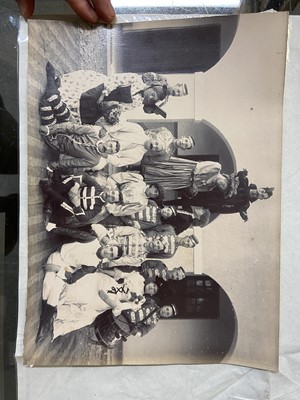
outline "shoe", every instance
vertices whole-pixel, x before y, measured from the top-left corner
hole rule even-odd
[[[60,77],[56,77],[55,80],[55,84],[57,89],[59,89],[59,88],[61,85],[61,78]]]
[[[46,72],[47,78],[55,80],[55,69],[53,65],[48,61],[46,65]]]
[[[46,193],[47,192],[52,188],[51,182],[50,182],[49,178],[43,178],[39,181],[39,185],[42,191]]]
[[[41,314],[39,327],[36,339],[36,343],[42,343],[49,335],[50,333],[50,338],[52,334],[52,330],[53,320],[56,313],[56,307],[54,307],[48,304],[44,301],[42,307],[42,312]]]

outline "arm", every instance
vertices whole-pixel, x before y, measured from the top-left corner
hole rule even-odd
[[[118,226],[120,227],[115,227],[110,229],[109,232],[114,238],[117,238],[119,236],[127,236],[139,233],[141,232],[137,229],[133,227],[125,226]]]
[[[82,266],[82,267],[73,273],[66,272],[67,282],[67,284],[74,284],[78,280],[87,274],[94,273],[96,273],[95,272],[97,268],[92,266]]]
[[[141,211],[145,208],[147,204],[135,203],[127,204],[121,205],[123,204],[112,203],[114,204],[107,204],[106,207],[107,211],[115,216],[128,216],[140,211]]]
[[[109,231],[102,225],[100,224],[92,224],[91,227],[92,229],[95,233],[100,243],[106,244],[110,239]]]
[[[111,175],[111,179],[115,181],[118,185],[128,183],[143,182],[144,180],[143,176],[140,174],[132,172],[120,172]]]
[[[99,127],[95,127],[90,125],[82,125],[76,124],[69,122],[64,122],[66,123],[57,124],[49,126],[48,127],[51,135],[52,134],[57,134],[61,133],[69,135],[83,135],[92,136],[99,140]]]
[[[133,73],[118,73],[108,77],[107,81],[105,84],[105,89],[107,93],[107,95],[120,86],[123,87],[131,85],[135,85],[139,84],[139,89],[141,89],[140,84],[141,79],[137,74]]]
[[[194,171],[194,175],[205,173],[214,173],[216,174],[220,172],[222,167],[220,163],[219,162],[207,161],[199,161],[201,162],[197,162]]]
[[[154,329],[157,323],[157,321],[150,324],[141,324],[137,327],[136,328],[137,333],[136,336],[141,337],[139,336],[144,336],[149,333],[152,329]]]
[[[122,150],[116,154],[108,155],[107,160],[107,162],[117,167],[121,167],[134,164],[141,162],[142,159],[146,151],[143,146],[139,145],[136,145],[136,147],[132,149],[126,150]]]
[[[166,266],[162,261],[158,260],[145,260],[142,264],[141,266],[143,270],[149,268],[165,268]]]
[[[147,72],[142,75],[142,79],[145,84],[149,86],[154,83],[156,84],[167,85],[167,81],[165,77],[159,74],[152,72]]]
[[[93,167],[98,164],[101,158],[101,155],[97,156],[89,153],[90,154],[84,153],[80,153],[78,150],[78,157],[69,157],[65,159],[58,161],[51,162],[49,165],[54,169],[59,168],[78,168],[89,169]]]
[[[117,281],[120,279],[124,279],[129,273],[130,272],[126,273],[117,268],[112,268],[114,269],[101,269],[101,272],[106,274],[112,277]]]
[[[125,265],[129,266],[138,267],[142,264],[141,263],[146,259],[143,257],[124,256],[116,260],[111,261],[111,266]]]
[[[103,177],[103,184],[105,181],[105,185],[101,185],[100,185],[98,180],[93,176],[88,174],[89,173],[84,172],[82,175],[82,182],[87,186],[93,186],[98,189],[102,190],[104,186],[106,186],[106,183],[107,181],[105,177]]]
[[[151,236],[153,237],[158,236],[161,234],[165,234],[176,235],[174,228],[171,225],[167,224],[157,225],[154,229],[148,230],[147,229],[146,236]]]

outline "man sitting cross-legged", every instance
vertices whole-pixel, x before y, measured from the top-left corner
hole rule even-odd
[[[70,283],[74,283],[78,278],[88,273],[95,272],[99,265],[104,264],[110,261],[121,257],[123,249],[110,239],[105,228],[100,225],[93,225],[92,227],[96,235],[92,237],[92,241],[85,243],[78,242],[63,244],[60,249],[51,254],[48,259],[45,268],[45,276],[43,284],[43,292],[42,294],[43,306],[40,325],[37,337],[38,342],[43,341],[50,329],[51,321],[56,310],[55,308],[58,303],[63,287],[70,276],[68,275],[75,273],[80,270],[79,277],[77,274],[77,279],[73,279]]]
[[[93,168],[100,169],[104,168],[107,163],[106,160],[109,155],[117,153],[121,149],[118,140],[104,140],[103,137],[106,133],[101,132],[101,128],[88,125],[80,125],[69,123],[56,124],[58,125],[44,126],[40,126],[40,133],[48,145],[57,152],[70,157],[60,157],[60,161],[50,163],[50,167],[55,168],[76,168],[89,169]]]
[[[47,231],[57,226],[74,227],[82,226],[98,222],[107,215],[106,206],[107,204],[119,201],[119,191],[106,187],[102,187],[95,178],[85,173],[76,176],[72,175],[63,177],[55,170],[52,179],[41,179],[40,186],[44,193],[47,197],[46,201],[52,211],[49,221],[53,225],[46,226]]]
[[[109,213],[115,216],[124,216],[139,212],[146,208],[147,205],[150,198],[158,201],[163,199],[164,195],[164,190],[160,185],[156,184],[147,185],[141,174],[130,172],[120,172],[114,174],[107,178],[105,185],[120,192],[120,199],[119,203],[108,204],[106,208]]]

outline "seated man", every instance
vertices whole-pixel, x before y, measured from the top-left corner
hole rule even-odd
[[[139,229],[144,230],[151,229],[163,224],[171,225],[174,229],[176,234],[178,235],[187,229],[192,226],[196,226],[205,227],[209,222],[210,214],[209,210],[203,209],[203,207],[187,207],[185,210],[180,207],[167,206],[160,208],[154,200],[149,200],[147,206],[142,210],[133,214],[116,218],[116,217],[109,216],[101,222],[106,226],[117,226],[124,225],[133,226]]]
[[[176,139],[172,133],[167,128],[163,127],[155,129],[149,129],[144,131],[140,125],[135,123],[119,121],[121,122],[112,126],[105,122],[101,122],[102,132],[106,132],[105,140],[110,139],[119,141],[120,147],[120,152],[108,156],[107,162],[118,167],[126,166],[139,163],[142,161],[143,163],[169,159],[179,148],[183,150],[190,149],[194,146],[195,142],[191,136],[183,136]]]
[[[121,246],[123,251],[123,255],[120,259],[112,261],[109,265],[114,266],[122,265],[135,266],[140,266],[147,257],[152,258],[150,257],[158,258],[165,257],[168,253],[170,258],[172,256],[171,252],[172,250],[168,243],[163,243],[161,237],[148,236],[143,232],[135,228],[125,226],[123,227],[117,227],[109,229],[110,234],[112,239],[115,239],[117,244]]]
[[[45,275],[43,283],[43,290],[42,294],[43,306],[39,329],[36,341],[40,342],[44,340],[50,330],[52,318],[56,311],[56,307],[59,301],[65,283],[71,274],[79,272],[74,280],[71,279],[70,283],[74,283],[79,278],[89,273],[95,272],[100,264],[105,264],[110,261],[118,258],[122,255],[122,251],[121,247],[115,244],[109,244],[109,239],[106,229],[100,226],[94,226],[97,233],[97,238],[93,238],[92,242],[86,243],[80,243],[78,242],[63,244],[60,249],[50,255],[45,266]]]
[[[145,287],[144,280],[140,275],[135,272],[128,273],[123,282],[118,283],[114,278],[110,277],[102,273],[98,272],[93,275],[89,274],[74,282],[66,283],[56,275],[54,281],[48,282],[43,281],[43,306],[41,315],[39,328],[36,341],[41,342],[46,338],[51,331],[53,320],[53,341],[57,337],[63,335],[91,324],[95,319],[99,315],[112,308],[113,314],[117,316],[124,310],[138,310],[145,300],[144,293]],[[46,288],[49,289],[46,293]]]
[[[42,98],[42,104],[44,108],[49,107],[49,114],[52,112],[54,120],[56,119],[65,121],[69,119],[71,114],[79,123],[86,124],[95,124],[97,120],[103,116],[103,105],[108,102],[115,102],[120,104],[122,111],[136,108],[143,105],[145,113],[156,113],[166,117],[166,114],[160,109],[168,100],[170,96],[184,96],[188,94],[188,90],[186,84],[179,84],[171,86],[167,83],[166,78],[156,73],[150,72],[140,75],[133,73],[126,73],[116,74],[108,77],[102,74],[93,71],[83,70],[75,71],[61,76],[60,78],[56,79],[54,68],[49,61],[46,66],[47,82],[46,89]],[[42,120],[45,115],[41,112]]]
[[[76,176],[73,175],[64,177],[64,178],[55,171],[52,180],[44,179],[40,181],[40,186],[47,197],[47,202],[50,206],[52,211],[49,222],[61,226],[75,227],[99,222],[107,215],[106,204],[119,201],[119,191],[108,188],[103,189],[98,183],[96,179],[86,173]]]
[[[174,229],[176,234],[178,235],[183,232],[187,229],[192,226],[199,226],[202,228],[209,223],[210,215],[210,211],[201,207],[185,207],[187,208],[169,206],[165,206],[161,211],[162,222],[171,225]]]
[[[111,269],[106,270],[102,269],[100,271],[107,272],[116,279],[116,275],[120,280],[126,275],[122,275],[131,271],[135,271],[140,273],[144,278],[146,283],[155,283],[158,278],[164,281],[173,280],[181,280],[185,278],[185,272],[183,267],[179,267],[169,270],[167,266],[160,260],[145,260],[140,267],[117,266],[113,269],[114,273],[112,274],[110,273]]]
[[[152,330],[157,324],[160,318],[170,318],[175,316],[179,313],[177,307],[173,304],[166,305],[162,307],[158,307],[154,300],[150,298],[148,298],[138,311],[130,310],[126,310],[122,311],[122,315],[126,315],[127,319],[131,322],[132,328],[130,334],[139,337],[144,336]]]
[[[170,225],[160,225],[153,229],[146,230],[145,233],[148,238],[159,239],[162,244],[164,245],[165,251],[161,253],[159,258],[169,258],[173,256],[181,245],[181,247],[191,248],[195,247],[199,242],[195,234],[183,236],[181,237],[176,235],[174,228]]]
[[[147,260],[142,263],[140,270],[140,274],[145,278],[145,282],[155,282],[156,278],[160,278],[165,281],[170,280],[181,280],[185,278],[185,272],[183,267],[179,267],[169,270],[163,262],[159,260]]]
[[[124,216],[139,212],[147,207],[149,199],[153,199],[162,200],[164,195],[164,190],[160,185],[156,184],[147,185],[144,180],[141,174],[130,172],[120,172],[114,174],[107,178],[106,185],[112,190],[119,190],[121,200],[119,203],[109,204],[106,206],[108,213],[112,214],[115,216]]]
[[[183,136],[179,138],[175,138],[173,134],[165,127],[158,127],[160,128],[146,130],[145,132],[148,136],[148,140],[145,142],[145,146],[148,150],[143,159],[142,164],[150,163],[154,161],[160,161],[167,160],[171,157],[176,155],[175,152],[179,149],[184,150],[191,149],[195,146],[195,142],[192,136]],[[153,150],[157,150],[154,153]]]
[[[53,149],[59,153],[66,155],[71,157],[49,164],[53,168],[77,168],[90,169],[96,166],[100,169],[106,165],[105,159],[111,154],[117,153],[120,149],[118,141],[112,140],[104,141],[102,138],[103,135],[100,128],[87,125],[78,125],[70,123],[63,123],[61,124],[46,126],[41,126],[40,132],[47,144]]]

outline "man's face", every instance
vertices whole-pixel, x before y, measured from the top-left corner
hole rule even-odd
[[[181,280],[185,278],[185,274],[182,270],[181,268],[175,268],[171,271],[170,272],[170,279],[175,280]]]
[[[165,218],[170,218],[173,214],[173,212],[171,208],[169,207],[165,207],[161,209],[161,213],[160,211],[162,217]]]
[[[258,196],[257,194],[258,199],[263,200],[263,199],[267,199],[269,197],[267,191],[266,193],[265,189],[261,188],[259,188],[257,192],[258,192]]]
[[[177,139],[177,143],[176,141],[178,147],[183,150],[190,149],[192,147],[192,143],[190,138],[188,137],[183,136],[183,137]]]
[[[199,218],[204,215],[205,211],[206,210],[202,207],[195,207],[194,210],[194,216],[198,218]]]
[[[151,296],[155,295],[157,292],[158,291],[158,287],[156,283],[153,282],[146,284],[144,290],[145,294],[149,294]]]
[[[193,248],[194,246],[194,244],[190,237],[191,236],[186,236],[181,238],[180,239],[180,245],[187,248]]]
[[[105,246],[101,249],[100,254],[102,258],[106,258],[109,260],[113,260],[117,258],[118,254],[118,247],[116,246],[109,245]]]
[[[147,186],[146,193],[147,197],[154,199],[158,197],[159,195],[159,191],[157,187],[152,185],[151,184],[148,188]]]
[[[179,84],[175,84],[177,85],[169,86],[168,91],[169,95],[178,97],[179,96],[183,96],[184,92],[183,94],[183,86]]]
[[[160,239],[153,239],[149,244],[149,248],[152,252],[156,252],[157,253],[164,250],[164,246],[162,242],[161,243]]]
[[[219,178],[217,182],[217,186],[218,188],[221,192],[225,192],[228,187],[229,183],[224,176],[223,178]]]
[[[164,318],[169,318],[173,316],[174,314],[172,307],[168,305],[163,306],[160,310],[160,316]]]
[[[159,100],[157,92],[152,88],[149,88],[144,91],[144,97],[143,104],[148,105],[153,105]]]
[[[162,151],[163,149],[163,143],[162,145],[161,141],[154,139],[147,139],[144,144],[144,148],[149,151],[157,153]]]
[[[102,197],[105,202],[110,203],[118,203],[119,201],[120,196],[120,192],[116,189],[105,189],[102,194]]]
[[[114,154],[118,152],[117,146],[117,142],[112,140],[109,140],[105,142],[99,144],[99,148],[100,152],[104,153],[109,155]]]

